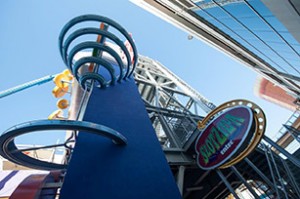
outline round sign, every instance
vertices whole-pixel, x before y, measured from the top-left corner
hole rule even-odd
[[[197,153],[197,163],[200,168],[207,170],[213,169],[218,167],[225,163],[239,150],[247,138],[253,124],[253,114],[251,108],[244,106],[237,106],[230,109],[217,116],[214,120],[209,123],[199,136],[196,141],[195,145],[195,149]]]

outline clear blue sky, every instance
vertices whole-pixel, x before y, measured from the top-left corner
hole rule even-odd
[[[60,57],[58,47],[58,36],[63,25],[72,18],[84,14],[96,14],[105,16],[113,19],[122,25],[133,34],[139,53],[159,61],[197,90],[207,98],[217,105],[233,99],[242,98],[255,102],[265,110],[267,117],[267,134],[272,134],[278,131],[282,123],[286,121],[292,112],[254,96],[253,89],[256,77],[256,73],[199,40],[187,40],[187,34],[157,17],[147,12],[128,1],[112,0],[86,0],[82,1],[70,0],[60,1],[56,0],[48,1],[38,1],[28,0],[26,1],[1,1],[0,6],[0,48],[1,68],[0,91],[47,75],[59,73],[66,68]],[[56,110],[56,100],[50,93],[55,84],[51,83],[32,88],[2,99],[0,99],[0,133],[13,125],[32,120],[47,118],[50,113]]]

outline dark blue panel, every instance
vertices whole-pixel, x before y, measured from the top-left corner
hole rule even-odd
[[[89,102],[84,119],[85,120],[105,125],[118,131],[124,135],[128,141],[127,146],[118,146],[114,144],[108,139],[94,135],[80,134],[70,163],[61,194],[61,199],[76,198],[87,198],[91,199],[95,198],[116,199],[177,199],[181,198],[173,177],[155,133],[135,84],[133,80],[129,80],[115,86],[104,89],[94,89]]]

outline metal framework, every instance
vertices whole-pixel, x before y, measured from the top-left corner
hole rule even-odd
[[[264,136],[262,141],[257,149],[246,157],[247,158],[234,166],[223,169],[217,169],[210,171],[206,171],[202,170],[196,166],[193,143],[200,132],[197,128],[197,122],[203,120],[203,116],[214,110],[216,106],[161,64],[149,58],[140,55],[134,75],[138,88],[158,137],[170,166],[177,181],[178,186],[183,198],[223,198],[227,196],[231,193],[235,198],[241,198],[246,191],[249,197],[258,198],[265,195],[271,198],[300,198],[299,183],[295,177],[299,172],[294,168],[299,168],[300,164],[299,159],[286,151],[275,143],[270,138]],[[277,155],[279,150],[281,156]]]
[[[168,148],[180,148],[187,150],[191,144],[188,140],[195,140],[189,138],[195,138],[198,134],[197,129],[196,131],[197,122],[203,118],[200,116],[204,113],[208,113],[216,107],[215,105],[200,94],[158,62],[140,55],[137,67],[134,74],[134,77],[137,83],[139,92],[140,92],[143,99],[151,120],[157,133],[158,137],[162,144]]]

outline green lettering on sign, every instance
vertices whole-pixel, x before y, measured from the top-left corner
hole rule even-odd
[[[208,158],[207,150],[205,146],[206,145],[200,147],[200,152],[203,158],[205,164],[207,164],[209,159]]]
[[[237,117],[230,114],[226,114],[228,115],[225,115],[225,118],[229,120],[232,124],[236,126],[240,126],[244,123],[245,119],[243,118]]]
[[[222,133],[217,130],[219,129],[213,128],[212,129],[212,134],[213,132],[215,136],[217,141],[218,141],[218,142],[220,146],[220,147],[226,142],[227,138],[227,137],[222,134]]]

